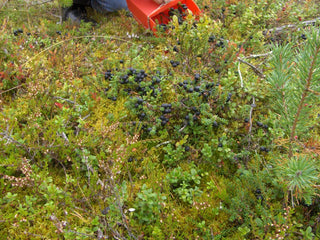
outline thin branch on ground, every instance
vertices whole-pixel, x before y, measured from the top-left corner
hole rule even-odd
[[[20,147],[21,147],[30,155],[31,155],[30,150],[28,147],[16,140],[12,137],[8,130],[8,126],[6,131],[0,132],[0,136],[2,135],[3,137],[2,138],[3,140],[7,140],[7,141],[6,145],[7,144],[13,143]]]
[[[279,27],[266,30],[266,33],[279,33],[287,29],[297,28],[296,27],[298,26],[295,24],[289,24],[287,25],[286,25]],[[301,22],[300,24],[308,26],[309,25],[316,25],[314,24],[318,21],[320,21],[320,17],[310,20]]]
[[[179,132],[181,132],[186,128],[188,124],[186,123],[180,130],[179,128]]]
[[[238,73],[239,75],[241,88],[245,87],[244,86],[243,83],[242,72],[241,74],[240,64],[240,60],[238,63]]]
[[[252,64],[246,61],[239,57],[236,59],[240,60],[238,61],[244,63],[252,68],[252,69],[259,77],[264,78],[266,77],[263,73],[261,69],[258,68]]]
[[[249,122],[250,123],[249,130],[249,135],[251,133],[252,129],[252,117],[253,111],[256,106],[255,101],[255,97],[253,96],[251,107],[250,111]]]
[[[244,57],[245,59],[254,58],[267,57],[271,55],[272,53],[272,51],[269,51],[271,52],[260,54],[254,54],[247,56]]]
[[[75,105],[79,105],[77,103],[71,100],[67,99],[57,96],[53,96],[54,99],[57,99],[62,100]]]
[[[69,140],[67,136],[63,131],[61,134],[61,136],[68,144],[69,142]]]
[[[157,145],[156,144],[156,148],[157,148],[163,145],[168,144],[172,141],[167,141],[162,143],[161,143]]]

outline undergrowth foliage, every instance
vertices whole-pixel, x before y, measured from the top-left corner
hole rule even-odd
[[[320,237],[319,218],[319,156],[320,152],[319,93],[319,26],[303,22],[319,15],[316,1],[214,1],[196,0],[203,13],[199,18],[186,13],[185,20],[174,15],[164,31],[159,29],[157,38],[142,28],[123,11],[105,16],[88,11],[100,24],[95,27],[86,22],[74,27],[70,22],[59,23],[60,6],[70,6],[70,1],[38,3],[19,1],[7,1],[0,6],[0,75],[0,177],[1,194],[0,234],[7,239],[108,239],[315,239]],[[289,29],[280,27],[291,23]]]

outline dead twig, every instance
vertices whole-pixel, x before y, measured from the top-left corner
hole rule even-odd
[[[272,51],[269,51],[271,52],[260,54],[255,54],[244,57],[245,59],[254,58],[267,57],[271,55],[272,53]]]
[[[166,141],[164,142],[157,145],[156,144],[156,148],[157,148],[163,145],[170,143],[172,141]]]
[[[297,28],[296,27],[298,26],[295,24],[287,24],[289,25],[285,25],[280,27],[269,29],[265,31],[266,35],[268,33],[276,33],[276,34],[281,32],[287,29]],[[310,20],[301,22],[300,24],[308,26],[309,25],[316,25],[314,24],[318,21],[320,21],[320,17]]]
[[[186,128],[188,124],[186,122],[183,127],[180,129],[179,128],[179,132],[181,132]]]
[[[249,122],[250,123],[249,130],[249,135],[251,133],[252,129],[252,117],[253,111],[256,106],[255,101],[255,97],[253,96],[251,107],[250,111]]]
[[[75,105],[79,105],[77,103],[71,100],[67,99],[57,96],[53,96],[54,99],[57,99],[62,100]]]
[[[251,68],[259,77],[264,78],[266,77],[263,73],[261,69],[258,68],[252,64],[239,57],[237,58],[239,62],[245,63],[247,65],[251,67]]]
[[[242,72],[241,74],[240,64],[240,60],[238,63],[238,72],[240,80],[241,88],[245,87],[244,86],[243,83]]]
[[[9,126],[7,126],[7,130],[5,130],[2,132],[0,132],[0,136],[4,136],[0,139],[1,141],[1,139],[4,140],[8,141],[6,143],[7,145],[13,143],[17,146],[22,148],[27,152],[29,156],[33,159],[32,155],[31,157],[31,152],[30,148],[29,148],[23,144],[16,140],[11,136],[12,130],[9,132]]]

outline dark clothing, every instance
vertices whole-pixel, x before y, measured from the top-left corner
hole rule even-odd
[[[100,12],[111,12],[116,11],[121,9],[125,9],[128,10],[128,8],[126,0],[73,0],[73,5],[84,6],[90,6],[94,9]]]

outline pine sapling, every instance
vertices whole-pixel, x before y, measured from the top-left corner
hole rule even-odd
[[[273,109],[279,116],[278,121],[279,126],[283,129],[290,142],[289,149],[289,157],[293,157],[293,144],[296,142],[297,138],[303,134],[307,135],[310,126],[313,112],[311,107],[317,102],[319,102],[320,78],[320,41],[319,32],[314,30],[310,33],[305,33],[307,40],[298,48],[290,44],[283,46],[275,46],[273,52],[273,59],[271,60],[271,64],[274,69],[268,79],[271,86],[272,96],[274,100]]]

